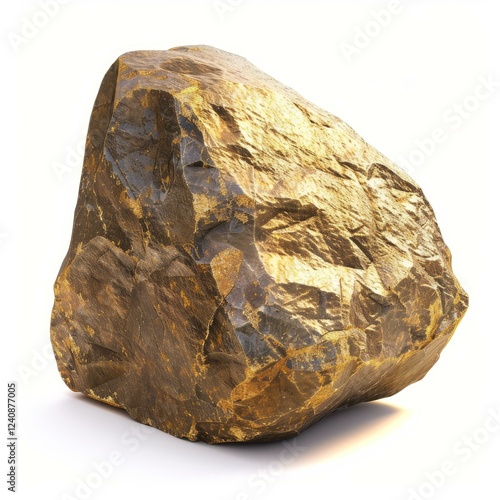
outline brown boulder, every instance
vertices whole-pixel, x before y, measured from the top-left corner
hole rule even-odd
[[[320,109],[239,57],[210,47],[194,46],[162,51],[131,52],[119,58],[105,76],[92,113],[71,244],[56,282],[51,337],[61,376],[71,389],[125,410],[135,419],[185,439],[217,442],[283,439],[296,434],[335,409],[392,395],[423,377],[436,361],[467,308],[467,297],[451,271],[451,258],[426,197],[411,178],[362,139],[344,122]]]

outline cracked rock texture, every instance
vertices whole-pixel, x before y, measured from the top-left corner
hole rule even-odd
[[[443,241],[432,210],[419,187],[403,171],[360,138],[346,123],[317,107],[239,57],[204,45],[169,50],[132,52],[119,57],[105,76],[92,112],[71,244],[56,282],[51,337],[60,373],[70,389],[125,410],[135,419],[182,438],[211,442],[275,440],[291,437],[336,409],[389,396],[423,377],[438,358],[467,308],[467,297],[452,273],[450,253]]]

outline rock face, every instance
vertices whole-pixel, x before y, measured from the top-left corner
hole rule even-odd
[[[237,56],[210,47],[194,46],[162,51],[131,52],[119,58],[105,76],[92,113],[71,244],[56,282],[51,337],[61,376],[71,389],[126,410],[133,418],[179,437],[213,443],[233,441],[264,441],[291,437],[336,409],[392,395],[423,377],[436,361],[467,308],[467,297],[452,273],[450,254],[443,241],[432,210],[418,186],[398,167],[365,142],[346,123],[322,110]]]

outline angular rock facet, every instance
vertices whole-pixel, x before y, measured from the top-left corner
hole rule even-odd
[[[467,297],[452,273],[450,253],[444,244],[432,210],[418,186],[404,172],[361,139],[346,123],[311,104],[240,57],[208,47],[192,46],[165,51],[135,52],[122,55],[104,77],[92,114],[70,248],[56,282],[51,337],[61,376],[71,389],[126,410],[135,419],[180,437],[211,442],[283,439],[296,434],[335,409],[391,395],[423,377],[438,358],[467,308]]]

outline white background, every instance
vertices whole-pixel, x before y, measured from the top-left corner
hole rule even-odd
[[[18,499],[111,499],[124,497],[234,500],[278,498],[328,498],[389,500],[499,498],[500,426],[493,426],[487,415],[500,412],[499,375],[498,211],[500,86],[492,89],[480,102],[473,97],[482,78],[500,83],[498,10],[496,1],[447,1],[403,0],[385,27],[373,15],[393,4],[387,1],[303,1],[221,0],[218,10],[212,1],[67,0],[44,26],[28,32],[30,36],[20,43],[27,21],[44,22],[41,5],[35,0],[4,0],[1,16],[2,84],[2,126],[0,253],[2,276],[2,385],[6,402],[6,381],[18,382]],[[254,64],[353,126],[364,139],[398,162],[413,155],[418,160],[411,172],[433,205],[445,239],[453,252],[455,272],[471,298],[469,311],[434,369],[420,382],[389,399],[333,414],[302,434],[294,444],[299,451],[283,463],[284,444],[217,446],[183,441],[133,422],[125,413],[70,392],[59,377],[48,346],[53,282],[68,247],[82,161],[79,151],[99,84],[107,68],[124,51],[143,49],[164,49],[187,44],[208,44],[245,56]],[[0,454],[2,499],[6,491],[7,447]],[[433,148],[427,143],[436,128],[442,129],[446,139]],[[111,457],[118,459],[110,472],[95,468]],[[415,153],[419,139],[429,145],[425,158]],[[458,108],[465,101],[468,117],[457,118]],[[0,438],[7,435],[7,417],[1,425]],[[362,30],[370,33],[362,49]],[[357,50],[347,58],[347,43]],[[56,165],[67,167],[58,177]],[[80,486],[90,481],[90,491]]]

